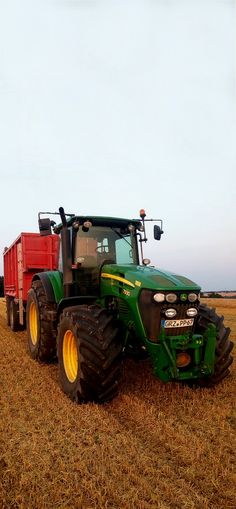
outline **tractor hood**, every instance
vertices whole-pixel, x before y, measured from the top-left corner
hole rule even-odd
[[[109,280],[113,286],[115,283],[122,284],[127,288],[142,288],[156,290],[191,290],[200,291],[201,287],[189,279],[183,276],[174,274],[163,270],[160,270],[154,267],[130,265],[116,265],[110,264],[108,265],[104,265],[102,269],[101,276],[102,280]]]

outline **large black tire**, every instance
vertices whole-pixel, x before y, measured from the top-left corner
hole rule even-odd
[[[48,302],[41,280],[37,280],[32,283],[32,287],[28,292],[26,316],[28,343],[29,351],[32,358],[40,361],[49,362],[53,360],[56,356],[56,305]]]
[[[58,349],[59,377],[62,390],[74,401],[79,403],[91,401],[100,402],[105,402],[112,399],[118,392],[118,386],[121,374],[122,344],[118,336],[118,330],[114,323],[113,318],[109,316],[106,310],[96,305],[90,306],[81,306],[71,307],[64,310],[61,317],[58,329]]]
[[[210,308],[205,305],[201,304],[199,308],[198,318],[196,324],[195,333],[203,334],[207,329],[209,324],[215,324],[217,332],[215,356],[215,369],[214,374],[206,378],[202,378],[198,381],[200,386],[211,387],[215,385],[225,378],[230,373],[229,368],[233,361],[231,354],[233,347],[233,343],[229,340],[230,328],[224,326],[224,318],[222,315],[221,317],[216,314],[215,310]]]
[[[14,298],[11,298],[9,302],[9,314],[7,319],[9,320],[9,324],[12,331],[15,332],[19,329],[19,322],[18,309],[18,305],[14,302]]]

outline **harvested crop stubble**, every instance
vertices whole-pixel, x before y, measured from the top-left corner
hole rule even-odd
[[[110,403],[102,406],[92,404],[76,406],[61,391],[58,384],[57,366],[38,364],[27,355],[26,332],[12,333],[6,325],[5,314],[5,301],[0,299],[0,390],[1,410],[0,433],[0,507],[6,509],[72,509],[76,508],[153,509],[236,509],[236,481],[234,474],[236,415],[235,406],[236,362],[232,369],[232,375],[214,389],[193,389],[174,383],[165,385],[153,376],[148,360],[137,364],[129,360],[125,361],[124,374],[120,395]],[[236,300],[216,299],[214,303],[219,314],[225,314],[225,323],[231,327],[234,342],[236,337]]]

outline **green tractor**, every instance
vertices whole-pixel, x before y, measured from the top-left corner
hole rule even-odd
[[[44,361],[58,357],[60,383],[63,391],[75,402],[95,401],[104,403],[117,395],[121,373],[122,359],[126,353],[137,358],[149,355],[153,364],[154,374],[163,381],[181,381],[204,386],[213,386],[229,374],[229,367],[232,362],[231,351],[234,345],[229,339],[230,329],[224,326],[222,317],[217,316],[215,311],[200,303],[200,287],[185,277],[159,270],[149,265],[150,261],[143,257],[143,243],[147,241],[145,229],[146,215],[144,210],[140,210],[140,219],[67,215],[61,207],[59,211],[61,221],[59,226],[49,219],[38,218],[41,235],[51,234],[51,225],[61,238],[58,271],[39,272],[33,278],[27,301],[27,324],[29,349],[32,358]],[[161,223],[154,226],[154,238],[160,241],[162,232],[162,220],[153,220]]]

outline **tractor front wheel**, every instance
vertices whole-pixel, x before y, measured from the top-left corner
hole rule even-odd
[[[207,330],[209,324],[214,324],[216,328],[217,334],[216,340],[215,361],[215,367],[214,374],[208,377],[198,380],[199,385],[207,387],[211,387],[215,385],[225,378],[229,373],[229,368],[233,360],[231,353],[233,347],[233,343],[229,340],[230,328],[224,326],[224,318],[222,315],[221,317],[216,314],[215,310],[210,308],[205,305],[201,304],[199,310],[196,326],[195,333],[202,334]]]
[[[117,394],[121,371],[121,359],[122,345],[118,335],[118,330],[115,326],[112,317],[108,315],[106,310],[96,305],[90,306],[78,306],[65,309],[62,314],[58,329],[58,352],[59,374],[60,383],[63,391],[74,401],[79,402],[77,403],[90,401],[103,402],[110,400]]]

